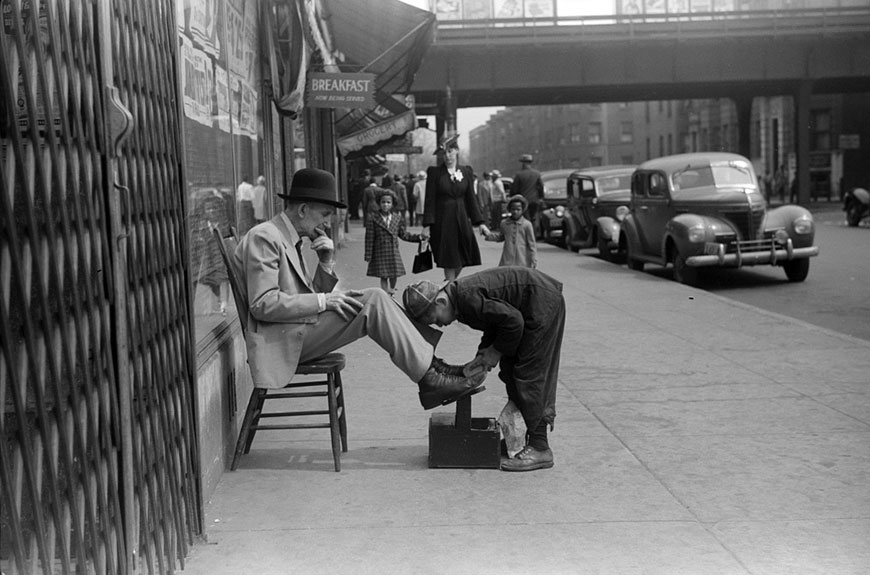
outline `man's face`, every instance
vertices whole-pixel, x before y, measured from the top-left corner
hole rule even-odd
[[[437,299],[427,312],[426,316],[424,317],[423,322],[432,325],[436,325],[440,327],[446,326],[452,323],[456,319],[453,307],[447,300],[441,299]]]
[[[313,239],[320,235],[316,230],[325,233],[325,230],[329,229],[331,224],[331,218],[336,209],[331,206],[314,202],[310,202],[300,205],[300,218],[297,231],[299,235]]]

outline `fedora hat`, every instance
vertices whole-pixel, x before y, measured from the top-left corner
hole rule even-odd
[[[524,162],[531,163],[533,162],[533,156],[530,154],[523,154],[519,159],[520,162]]]
[[[279,193],[278,196],[287,200],[305,202],[315,202],[341,208],[347,208],[346,204],[336,200],[336,182],[334,176],[326,171],[314,168],[304,168],[299,170],[294,174],[288,194]]]

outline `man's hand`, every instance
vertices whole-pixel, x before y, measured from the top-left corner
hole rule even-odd
[[[363,304],[357,297],[361,296],[363,292],[359,290],[349,290],[345,291],[339,291],[326,293],[326,310],[337,312],[344,320],[349,321],[355,317],[363,308]]]
[[[316,251],[320,261],[324,263],[329,263],[334,261],[334,244],[331,238],[327,236],[325,231],[315,227],[314,232],[318,235],[311,242],[311,249]]]

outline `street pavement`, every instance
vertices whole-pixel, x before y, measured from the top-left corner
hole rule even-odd
[[[427,465],[429,416],[419,405],[416,388],[369,339],[344,348],[348,365],[345,371],[349,451],[343,454],[341,473],[334,472],[328,430],[260,432],[236,472],[225,472],[206,508],[205,541],[194,545],[183,574],[330,574],[865,575],[870,572],[870,343],[660,278],[542,244],[539,249],[539,269],[563,281],[568,313],[558,390],[556,428],[550,436],[556,462],[552,469],[517,474],[488,469],[429,469]],[[365,277],[362,227],[353,222],[338,254],[342,287],[378,286],[378,279]],[[472,358],[479,334],[456,323],[448,327],[437,353],[453,364]],[[497,417],[507,397],[494,371],[486,382],[487,390],[473,399],[474,417]],[[501,244],[481,242],[484,267],[497,265]],[[418,278],[441,280],[439,270],[400,278],[399,289]],[[401,243],[409,271],[416,245]]]

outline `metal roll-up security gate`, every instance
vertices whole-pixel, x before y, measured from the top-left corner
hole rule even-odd
[[[0,570],[4,573],[169,573],[179,570],[195,534],[201,532],[194,405],[189,283],[175,53],[175,3],[167,0],[0,0],[0,406],[0,427]]]

